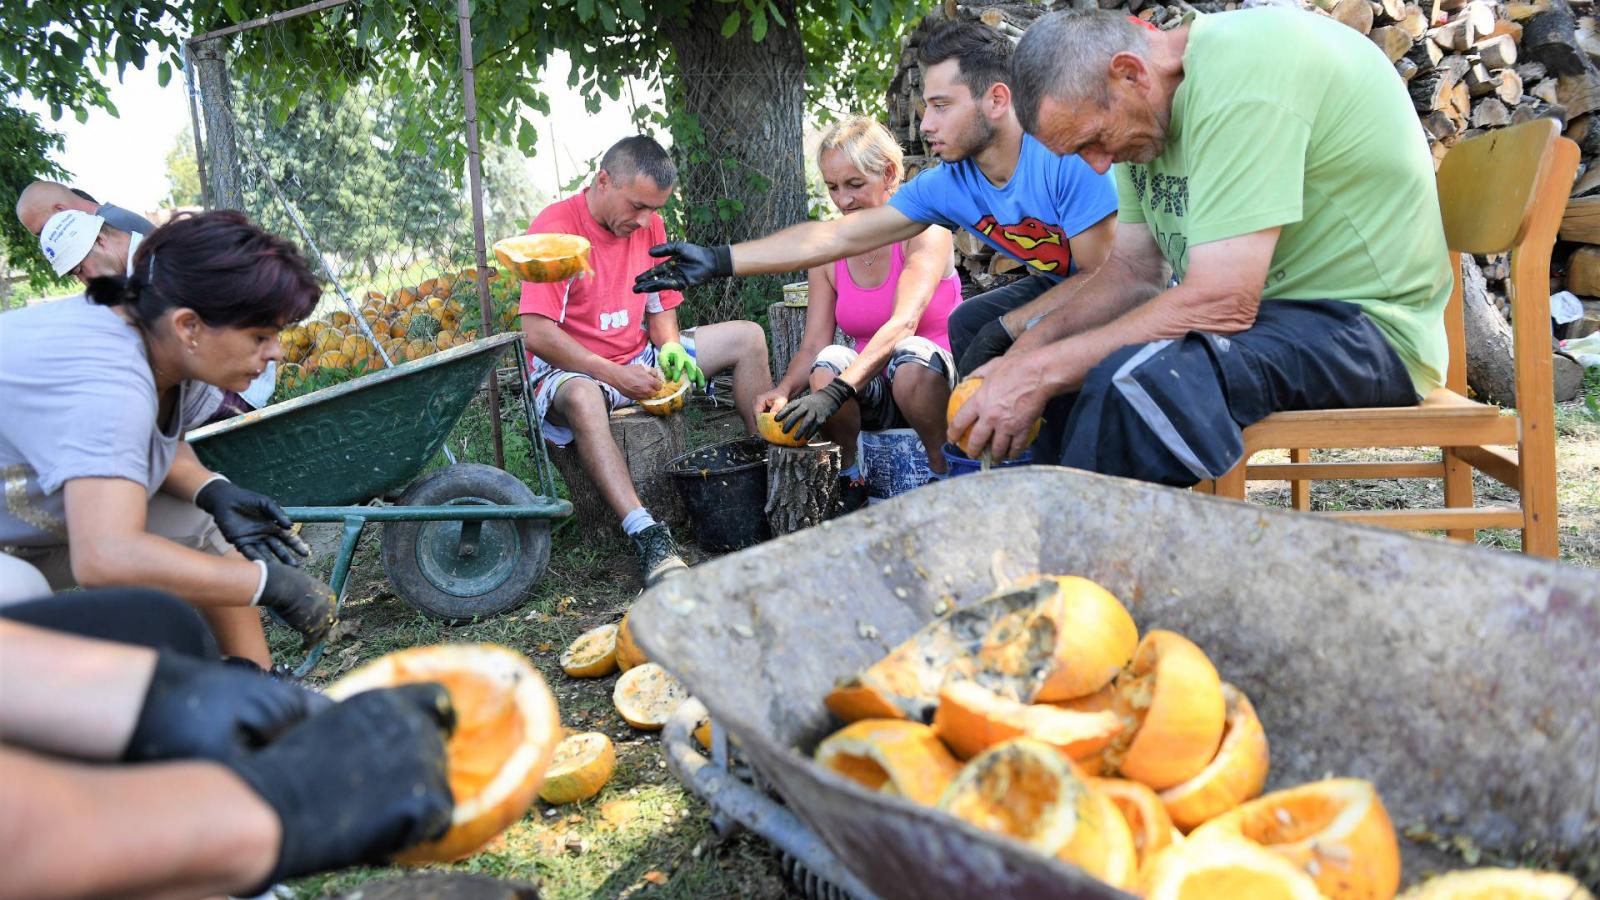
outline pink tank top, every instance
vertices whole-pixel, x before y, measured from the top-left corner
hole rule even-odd
[[[896,285],[904,266],[903,247],[897,242],[893,247],[888,276],[879,287],[868,289],[860,288],[851,278],[846,261],[842,259],[834,263],[834,279],[837,297],[835,314],[837,326],[855,341],[855,350],[860,351],[889,319],[893,311]],[[925,308],[915,333],[932,341],[943,349],[950,350],[946,319],[961,299],[959,277],[953,273],[938,282],[929,305]]]

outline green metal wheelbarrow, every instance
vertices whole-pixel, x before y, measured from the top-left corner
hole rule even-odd
[[[496,335],[289,400],[192,432],[187,438],[204,464],[237,483],[275,498],[296,523],[342,523],[344,532],[329,584],[341,599],[359,537],[368,522],[382,522],[382,565],[397,595],[419,611],[452,622],[496,615],[522,603],[545,570],[549,558],[551,520],[571,515],[571,502],[560,500],[531,408],[520,333]],[[484,380],[507,350],[514,350],[523,383],[523,409],[531,442],[536,482],[532,487],[499,468],[475,463],[451,464],[416,477],[444,448],[445,442]],[[301,674],[313,667],[322,652],[319,645],[299,668]],[[373,502],[404,489],[392,506]]]

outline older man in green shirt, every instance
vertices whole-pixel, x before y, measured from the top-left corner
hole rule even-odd
[[[1012,452],[1042,409],[1065,427],[1040,437],[1039,460],[1177,485],[1221,476],[1242,457],[1241,428],[1277,410],[1407,405],[1442,383],[1447,361],[1442,314],[1452,287],[1430,156],[1403,84],[1383,54],[1363,36],[1331,19],[1279,7],[1191,16],[1173,31],[1151,32],[1112,12],[1053,13],[1031,26],[1013,58],[1013,90],[1023,127],[1056,153],[1076,153],[1099,172],[1115,167],[1122,227],[1102,272],[1033,325],[1007,354],[979,370],[986,383],[950,425],[1001,456]]]

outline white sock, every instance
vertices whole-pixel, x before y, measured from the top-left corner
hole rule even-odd
[[[929,470],[930,481],[939,480],[944,480],[948,478],[950,473],[949,473],[948,469],[944,472],[936,472],[930,469]]]
[[[647,509],[641,506],[631,511],[623,518],[622,527],[626,535],[633,536],[645,529],[655,525],[656,521]]]

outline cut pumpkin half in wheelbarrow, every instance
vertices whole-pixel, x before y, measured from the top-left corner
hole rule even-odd
[[[1193,839],[1222,835],[1247,839],[1274,851],[1309,875],[1323,895],[1338,900],[1393,897],[1400,882],[1400,860],[1397,839],[1391,821],[1372,783],[1357,779],[1328,779],[1270,793],[1212,819],[1193,832]]]
[[[968,759],[999,743],[1025,736],[1049,745],[1077,761],[1092,759],[1098,766],[1098,754],[1123,728],[1121,719],[1112,712],[1075,712],[1044,704],[1025,704],[1002,696],[974,682],[949,682],[941,690],[932,728],[958,758]]]
[[[1483,868],[1452,872],[1432,878],[1400,895],[1402,900],[1594,900],[1594,896],[1576,879],[1563,873],[1499,868]]]
[[[1225,729],[1221,744],[1214,758],[1198,775],[1160,792],[1160,798],[1174,825],[1186,833],[1203,823],[1259,795],[1266,783],[1270,764],[1268,739],[1248,697],[1231,684],[1223,683],[1222,688],[1227,714]]]
[[[1036,702],[1042,694],[1064,697],[1078,692],[1089,694],[1103,687],[1132,655],[1138,637],[1134,624],[1124,607],[1095,583],[1082,578],[1037,576],[945,614],[922,628],[882,659],[839,686],[824,699],[831,712],[846,721],[882,716],[929,722],[938,704],[939,689],[948,681],[973,681],[1005,698],[1024,703]]]
[[[1091,788],[1111,801],[1128,825],[1130,830],[1138,866],[1141,872],[1153,857],[1172,843],[1174,830],[1172,822],[1156,793],[1145,785],[1125,779],[1091,778],[1087,781]]]
[[[824,740],[816,749],[814,758],[819,765],[873,790],[905,798],[924,805],[934,805],[962,767],[927,725],[896,719],[870,719],[852,723]]]
[[[545,802],[555,805],[565,804],[588,799],[598,794],[614,773],[616,764],[615,749],[609,737],[599,731],[569,735],[558,744],[539,794]]]
[[[1148,900],[1192,900],[1216,898],[1220,900],[1252,900],[1257,897],[1278,900],[1322,900],[1317,885],[1309,876],[1283,857],[1240,837],[1214,836],[1208,839],[1193,839],[1174,844],[1156,855],[1142,876],[1140,893]]]
[[[537,233],[520,235],[497,241],[493,246],[493,252],[500,263],[522,281],[540,283],[563,281],[582,272],[592,271],[589,261],[590,242],[581,236],[564,234]]]
[[[628,724],[642,730],[657,731],[663,727],[676,709],[689,695],[675,678],[658,664],[647,662],[629,669],[618,678],[613,693],[614,706]]]
[[[1200,648],[1186,638],[1172,631],[1152,630],[1140,642],[1129,667],[1117,678],[1113,709],[1124,718],[1126,730],[1105,754],[1106,769],[1159,790],[1170,788],[1196,776],[1215,758],[1225,726],[1226,707],[1217,670]]]
[[[418,647],[393,653],[362,666],[330,685],[325,694],[340,701],[363,691],[417,682],[439,682],[447,689],[456,713],[456,727],[447,744],[448,779],[455,802],[450,829],[442,838],[408,849],[394,858],[404,865],[451,861],[471,855],[524,815],[540,786],[562,733],[556,704],[542,677],[522,655],[507,648],[484,643]]]
[[[619,626],[612,623],[597,627],[581,635],[562,651],[559,661],[564,672],[570,677],[581,678],[603,677],[616,670],[618,666],[617,658]]]

